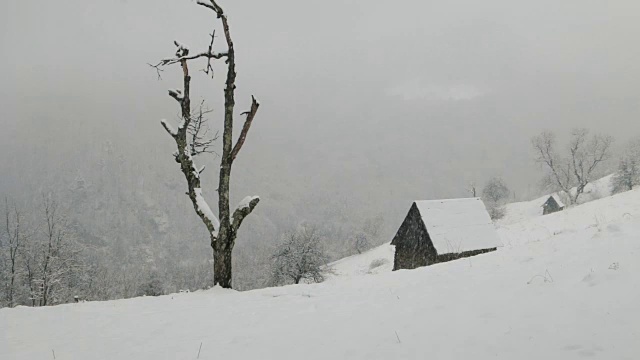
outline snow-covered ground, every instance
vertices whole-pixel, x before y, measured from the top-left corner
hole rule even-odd
[[[497,224],[510,224],[537,217],[542,215],[542,206],[550,196],[546,195],[530,201],[512,203],[505,205],[505,217],[499,220]],[[612,192],[612,179],[615,174],[611,174],[587,184],[583,192],[580,196],[577,203],[582,204],[606,197],[611,196]],[[561,196],[559,196],[565,204],[569,204],[569,200]],[[575,194],[575,187],[571,190]]]
[[[391,272],[393,247],[386,245],[334,263],[334,274],[324,283],[239,292],[216,289],[192,293],[105,302],[93,302],[42,308],[0,309],[0,359],[53,359],[54,351],[56,359],[197,359],[222,359],[623,359],[640,359],[640,190],[604,198],[549,215],[528,217],[500,225],[498,231],[505,246],[494,252],[424,268]],[[371,268],[373,260],[382,265]]]

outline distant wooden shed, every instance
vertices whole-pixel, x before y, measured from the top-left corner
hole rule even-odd
[[[415,201],[391,243],[395,245],[394,270],[403,269],[411,269],[493,251],[502,246],[492,221],[481,199],[477,198],[465,198],[461,199]]]
[[[545,215],[557,212],[563,210],[565,206],[557,194],[552,194],[542,205],[543,211],[543,215]]]

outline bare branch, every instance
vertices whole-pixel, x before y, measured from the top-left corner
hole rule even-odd
[[[157,80],[162,80],[161,73],[162,72],[165,70],[161,68],[159,64],[154,65],[149,63],[146,64],[149,66],[155,68],[155,69],[157,73]]]
[[[220,18],[225,15],[224,14],[223,10],[214,0],[210,0],[210,4],[209,4],[203,0],[197,0],[197,4],[208,8],[212,10],[217,13],[218,18]]]
[[[218,131],[213,136],[209,137],[207,135],[209,131],[208,120],[205,115],[213,111],[204,107],[204,101],[202,101],[196,114],[192,115],[192,119],[189,124],[188,132],[190,136],[190,150],[192,157],[204,153],[210,153],[217,154],[214,150],[210,149],[218,138]]]
[[[544,164],[548,167],[552,174],[552,177],[562,191],[568,192],[571,187],[565,176],[562,175],[562,165],[557,163],[559,162],[558,156],[555,150],[555,135],[550,132],[544,132],[532,139],[532,144],[537,154],[536,161]]]
[[[212,57],[208,57],[207,60],[207,66],[204,71],[207,75],[211,74],[211,78],[213,78],[214,74],[212,64],[211,66],[211,61]],[[210,35],[211,39],[211,41],[208,48],[208,54],[213,54],[213,45],[215,37],[215,28]]]
[[[251,126],[253,120],[258,110],[259,106],[259,102],[252,95],[252,104],[250,110],[246,112],[242,113],[242,115],[247,115],[245,122],[237,142],[232,151],[231,156],[231,160],[234,160],[241,149],[246,139],[246,137]]]
[[[154,65],[149,65],[155,68],[166,66],[179,63],[185,60],[193,60],[204,57],[209,59],[220,59],[229,55],[225,52],[221,53],[214,53],[209,51],[207,52],[202,52],[195,55],[188,56],[182,56],[174,58],[169,58],[161,60],[158,64]]]
[[[613,142],[613,137],[609,136],[600,136],[596,135],[592,141],[590,145],[590,151],[592,160],[591,164],[588,169],[588,173],[591,174],[594,170],[596,166],[600,163],[609,159],[611,155],[610,150],[611,146]]]
[[[214,11],[216,11],[216,9],[210,4],[209,4],[202,0],[198,0],[197,3],[197,4],[205,7],[210,9]]]
[[[184,45],[175,40],[174,43],[178,49],[177,50],[175,56],[176,57],[163,59],[156,64],[152,64],[148,63],[149,66],[154,68],[157,72],[158,80],[162,80],[161,72],[164,71],[163,67],[179,63],[181,64],[185,61],[194,60],[200,58],[207,58],[207,66],[204,72],[211,75],[213,78],[213,68],[211,64],[211,59],[220,59],[228,56],[228,53],[224,52],[217,53],[213,52],[213,44],[215,36],[215,29],[211,35],[211,41],[207,51],[198,53],[194,55],[189,55],[189,49]]]

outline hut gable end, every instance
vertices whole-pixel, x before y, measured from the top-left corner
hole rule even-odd
[[[428,265],[435,262],[437,255],[429,237],[428,233],[415,202],[410,209],[402,224],[391,242],[396,248],[394,259],[394,270],[401,269],[411,269]]]
[[[563,204],[558,195],[554,194],[550,196],[549,196],[542,206],[543,210],[543,215],[545,215],[557,212],[563,210],[565,205]]]

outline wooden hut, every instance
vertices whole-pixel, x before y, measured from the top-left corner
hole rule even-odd
[[[460,199],[415,201],[391,243],[395,245],[394,270],[403,269],[411,269],[484,253],[496,250],[497,247],[502,246],[492,221],[481,199],[477,198]]]
[[[565,206],[557,194],[552,194],[542,205],[543,211],[543,215],[545,215],[557,212],[563,210]]]

